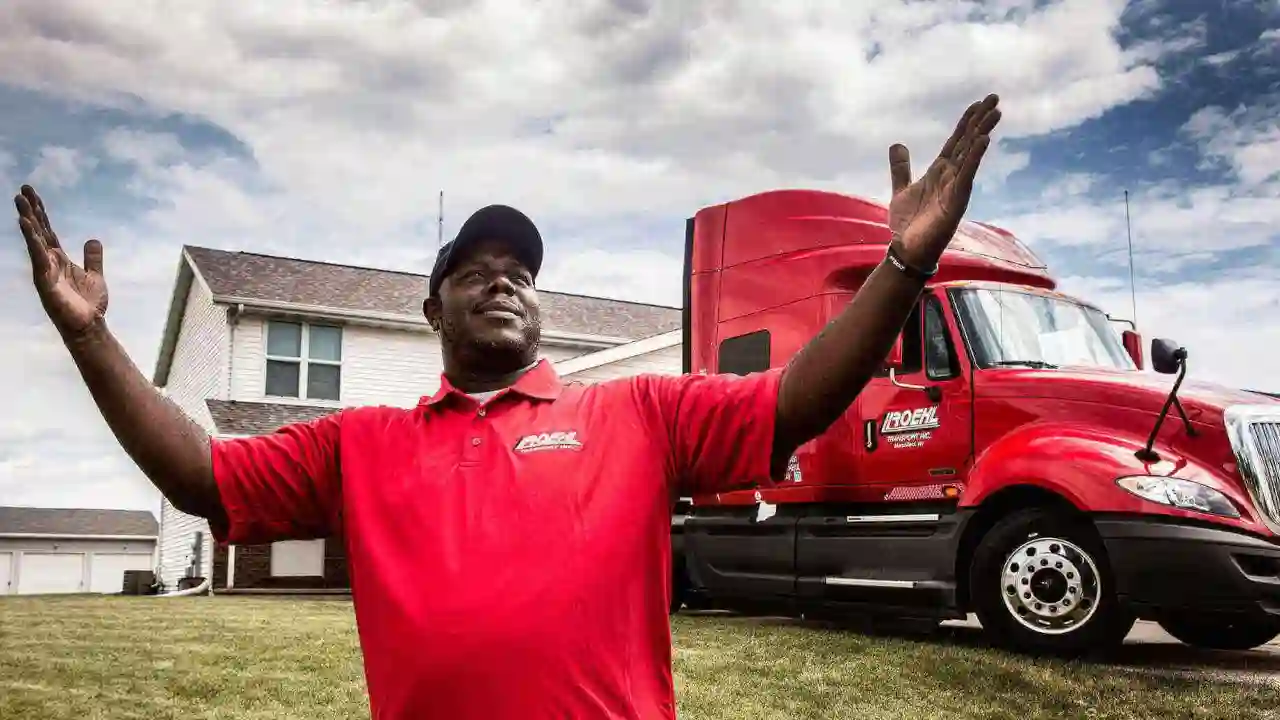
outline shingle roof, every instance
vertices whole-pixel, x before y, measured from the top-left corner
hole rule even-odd
[[[72,536],[100,535],[157,536],[159,528],[157,521],[151,511],[100,509],[76,509],[13,507],[0,507],[0,535],[12,533]]]
[[[422,301],[426,293],[428,275],[326,263],[308,260],[187,246],[186,250],[215,296],[293,303],[353,311],[370,311],[420,318]],[[678,328],[681,324],[681,311],[675,308],[539,290],[544,329],[619,338],[640,339]]]
[[[206,399],[206,405],[210,412],[218,434],[229,435],[256,435],[270,433],[287,424],[309,421],[337,412],[335,408],[304,406],[278,403]]]

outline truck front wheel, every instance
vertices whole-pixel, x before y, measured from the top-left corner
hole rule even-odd
[[[1196,647],[1219,650],[1247,650],[1266,644],[1280,634],[1280,621],[1270,617],[1259,617],[1242,615],[1178,613],[1159,618],[1159,623],[1169,634],[1185,644]]]
[[[1014,513],[998,522],[981,540],[974,555],[970,573],[970,594],[983,629],[997,645],[1016,651],[1070,655],[1107,649],[1121,643],[1137,618],[1118,601],[1105,551],[1090,527],[1065,513],[1047,508],[1031,508]]]

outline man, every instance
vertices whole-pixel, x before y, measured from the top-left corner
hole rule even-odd
[[[445,367],[440,391],[413,408],[354,408],[260,437],[215,441],[151,386],[107,329],[102,246],[96,239],[85,243],[83,269],[71,262],[53,231],[40,198],[26,186],[15,200],[39,296],[109,426],[138,466],[179,510],[207,518],[218,541],[244,543],[338,535],[346,541],[372,711],[374,718],[673,718],[668,608],[670,500],[680,494],[766,484],[781,476],[795,447],[822,432],[847,408],[884,358],[967,208],[974,176],[1000,116],[995,95],[971,105],[925,176],[912,184],[907,148],[890,148],[892,248],[849,306],[786,366],[750,376],[631,377],[593,386],[562,385],[551,366],[538,360],[539,310],[534,283],[542,262],[542,241],[530,220],[510,207],[492,206],[475,214],[442,250],[432,273],[423,312],[441,339]]]

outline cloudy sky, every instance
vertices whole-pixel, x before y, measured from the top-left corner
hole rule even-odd
[[[541,287],[678,305],[682,220],[701,206],[776,187],[815,187],[885,198],[888,190],[887,146],[905,141],[919,169],[934,155],[968,101],[999,92],[1005,119],[987,156],[970,216],[1010,227],[1049,262],[1068,289],[1130,316],[1123,191],[1131,192],[1138,320],[1148,336],[1173,336],[1189,348],[1193,377],[1280,392],[1280,201],[1280,0],[1220,0],[758,1],[317,0],[138,2],[119,0],[7,0],[0,4],[0,178],[11,193],[29,181],[46,197],[60,234],[75,250],[90,235],[103,239],[112,300],[108,320],[139,365],[149,374],[183,243],[424,271],[435,248],[437,192],[445,191],[445,232],[482,203],[505,202],[526,209],[545,230],[549,256]],[[155,509],[158,497],[117,448],[35,300],[21,238],[12,224],[0,252],[0,325],[5,401],[0,417],[0,504]]]

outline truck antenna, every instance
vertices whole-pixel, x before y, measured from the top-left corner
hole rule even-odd
[[[1136,290],[1134,275],[1133,252],[1129,205],[1129,193],[1127,189],[1124,192],[1126,223],[1126,228],[1128,243],[1129,270],[1131,285],[1132,321],[1136,328],[1137,323]]]
[[[438,247],[443,246],[443,190],[439,191],[438,206],[438,215],[437,219],[438,223]]]

